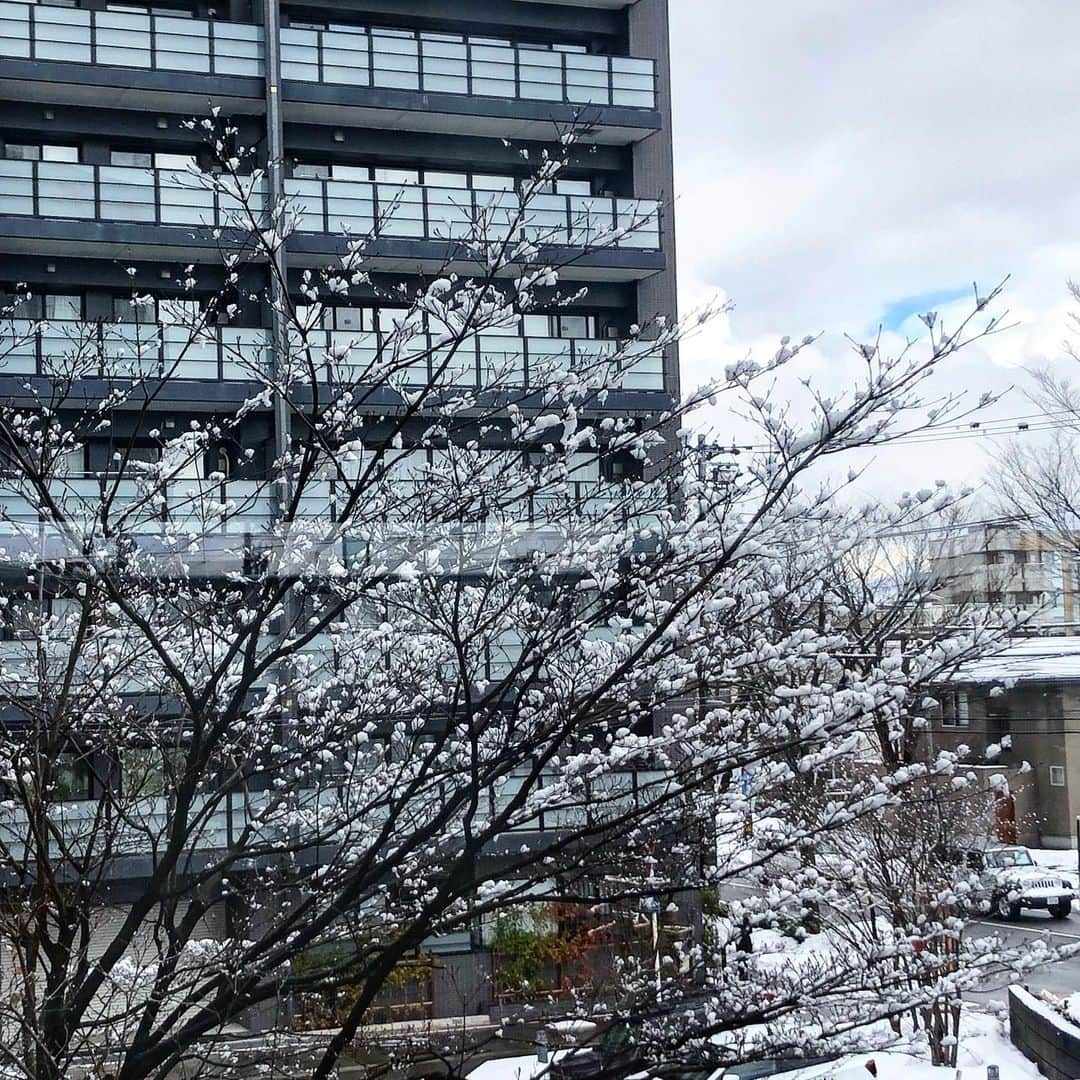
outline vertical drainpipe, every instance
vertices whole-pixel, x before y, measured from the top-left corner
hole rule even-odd
[[[279,0],[263,0],[266,133],[266,187],[267,210],[272,222],[281,221],[277,216],[285,201],[280,28]],[[283,379],[288,364],[287,281],[287,258],[284,244],[280,244],[274,255],[270,276],[271,338],[270,358],[271,372],[275,380]],[[291,427],[289,410],[283,394],[274,397],[274,456],[280,462],[291,448]],[[272,1028],[291,1023],[293,1001],[279,996],[278,1002],[268,1001],[259,1012],[260,1026]],[[282,744],[287,745],[295,739],[296,715],[295,692],[290,688],[285,691],[282,706]],[[294,489],[291,477],[283,470],[276,485],[275,500],[276,516],[281,519],[284,507],[291,504]],[[286,628],[293,625],[297,614],[295,592],[289,590],[284,615]],[[284,663],[278,672],[280,686],[289,688],[292,674],[290,665]],[[287,537],[287,530],[283,529],[282,543]]]
[[[280,14],[277,0],[263,0],[267,171],[267,210],[272,217],[284,203],[284,155],[281,92]],[[278,377],[285,368],[288,346],[284,311],[288,300],[282,284],[286,279],[287,264],[284,245],[279,245],[274,258],[276,273],[271,274],[270,290],[272,327],[271,332],[271,362],[273,374]],[[291,442],[289,416],[285,401],[279,396],[275,400],[275,451],[278,458],[288,451]],[[278,495],[283,502],[289,498],[292,486],[287,479],[279,488]]]

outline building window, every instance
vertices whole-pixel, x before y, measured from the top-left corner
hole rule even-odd
[[[51,144],[23,144],[7,143],[4,148],[4,158],[11,160],[37,161],[54,162],[72,162],[77,163],[79,159],[79,148],[75,146],[70,146]]]
[[[942,701],[942,727],[968,727],[970,723],[969,698],[966,691],[947,693]]]
[[[65,321],[82,319],[83,301],[82,295],[66,294],[38,294],[31,296],[15,305],[11,316],[19,319]]]
[[[1066,784],[1066,779],[1065,768],[1062,766],[1049,766],[1049,781],[1051,786],[1058,787],[1064,787]]]
[[[54,797],[64,801],[85,800],[90,798],[91,774],[88,764],[85,760],[72,754],[61,754],[57,763]]]

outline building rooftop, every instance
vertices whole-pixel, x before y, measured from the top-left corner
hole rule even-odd
[[[1080,682],[1080,636],[1032,637],[1015,640],[996,653],[968,662],[959,668],[950,681],[968,683],[998,683],[1027,684],[1069,682]]]

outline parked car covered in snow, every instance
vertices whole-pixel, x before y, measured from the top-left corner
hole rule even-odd
[[[979,874],[979,898],[988,901],[992,911],[1003,919],[1016,919],[1024,909],[1047,910],[1053,918],[1065,918],[1070,913],[1075,893],[1071,884],[1054,871],[1037,865],[1028,849],[1020,846],[1004,845],[971,850],[966,853],[966,860],[969,867]]]

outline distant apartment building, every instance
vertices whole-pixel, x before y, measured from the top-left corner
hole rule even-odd
[[[1080,608],[1077,601],[1078,576],[1075,561],[1069,552],[1062,553],[1044,536],[1027,526],[1011,521],[968,526],[938,543],[930,561],[931,578],[939,583],[938,598],[946,606],[989,605],[1018,610],[1023,613],[1026,625],[1032,628],[1060,630],[1063,634],[1073,634],[1080,623]]]

